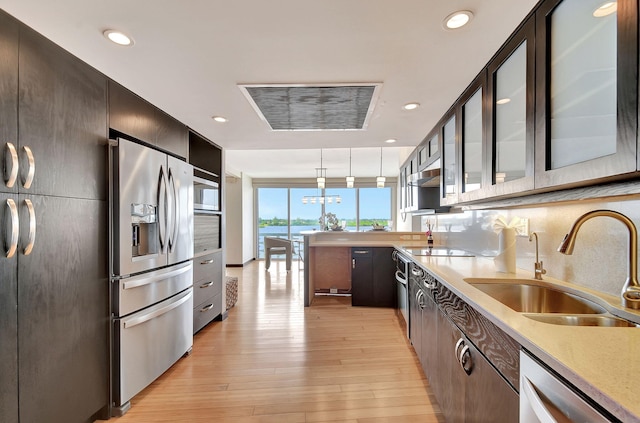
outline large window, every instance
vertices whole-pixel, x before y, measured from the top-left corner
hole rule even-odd
[[[264,236],[273,236],[302,241],[301,231],[322,230],[320,219],[323,213],[331,213],[335,214],[340,225],[344,222],[347,231],[366,231],[371,230],[374,223],[385,226],[392,226],[392,204],[391,200],[392,192],[390,187],[384,188],[329,188],[324,191],[324,196],[332,196],[332,201],[323,203],[319,201],[311,202],[308,197],[323,195],[315,188],[257,188],[258,229],[257,234],[258,258],[264,258]],[[340,203],[335,202],[335,196],[340,196]],[[303,197],[307,197],[307,203],[303,202]]]

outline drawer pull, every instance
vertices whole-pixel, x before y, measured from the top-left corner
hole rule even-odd
[[[206,306],[201,309],[200,312],[206,312],[212,309],[214,305],[212,304],[210,304]]]
[[[200,288],[207,288],[212,286],[214,282],[215,281],[211,281],[206,283],[205,283],[201,285],[200,284]]]
[[[201,265],[212,264],[214,261],[214,259],[210,259],[208,260],[207,260],[200,262]]]

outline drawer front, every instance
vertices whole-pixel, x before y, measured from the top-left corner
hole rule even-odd
[[[201,329],[219,315],[222,313],[222,294],[220,293],[213,297],[193,309],[193,332],[194,334]]]
[[[212,278],[204,279],[200,281],[195,283],[193,287],[194,293],[194,304],[198,305],[206,301],[207,299],[219,294],[222,292],[222,281],[218,278],[219,279]]]
[[[218,279],[222,278],[222,252],[218,252],[204,256],[195,258],[194,257],[193,264],[194,262],[193,271],[193,277],[194,285],[198,282],[207,280]]]

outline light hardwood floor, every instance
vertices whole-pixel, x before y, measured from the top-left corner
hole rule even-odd
[[[275,423],[322,422],[362,423],[445,422],[418,362],[392,309],[351,307],[349,297],[317,297],[311,307],[303,308],[302,271],[298,271],[295,261],[292,271],[287,273],[283,261],[274,261],[269,271],[264,271],[264,262],[256,261],[243,268],[227,268],[227,275],[239,277],[239,299],[226,320],[213,322],[195,335],[192,355],[182,359],[151,385],[133,399],[130,411],[123,417],[110,419],[108,423],[194,422]]]

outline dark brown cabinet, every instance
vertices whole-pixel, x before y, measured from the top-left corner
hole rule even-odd
[[[430,272],[414,263],[410,263],[409,293],[410,339],[447,422],[517,422],[519,398],[516,388],[519,382],[519,345],[487,319],[441,284]]]
[[[359,306],[388,307],[395,307],[396,300],[395,263],[392,258],[393,248],[378,247],[374,248],[354,248],[351,249],[352,259],[351,281],[352,285],[352,306]]]
[[[24,147],[29,148],[33,154],[35,171],[32,187],[21,191],[38,194],[66,197],[107,200],[107,188],[106,173],[107,153],[106,120],[107,82],[106,77],[30,29],[22,28],[20,38],[19,69],[19,106],[20,156],[24,156]],[[26,164],[20,167],[21,179],[28,170]]]
[[[109,127],[120,135],[133,137],[179,157],[187,159],[188,154],[188,129],[181,123],[148,102],[117,83],[109,80]]]
[[[26,256],[23,252],[24,242],[19,245],[18,267],[19,293],[18,297],[20,422],[84,422],[108,405],[108,328],[109,320],[107,290],[107,202],[36,195],[23,197],[32,203],[35,212],[36,234],[32,252]],[[30,222],[27,208],[21,205],[20,211],[21,233],[29,232],[25,226]]]
[[[0,186],[0,222],[3,222],[0,232],[3,242],[3,249],[0,261],[0,421],[10,423],[18,421],[18,399],[17,294],[17,257],[6,258],[7,250],[6,240],[10,239],[12,227],[6,224],[12,221],[9,202],[17,203],[17,182],[11,189],[5,184],[12,170],[6,168]],[[0,82],[0,163],[4,164],[11,160],[7,155],[13,154],[7,143],[11,143],[13,148],[17,148],[18,96],[18,47],[19,27],[16,21],[0,11]]]
[[[3,253],[0,261],[0,421],[9,423],[45,421],[54,422],[83,422],[106,416],[108,401],[109,326],[107,268],[107,195],[105,174],[107,129],[106,102],[107,78],[9,16],[0,11],[0,52],[3,58],[0,75],[0,131],[3,162],[7,167],[0,189]]]

